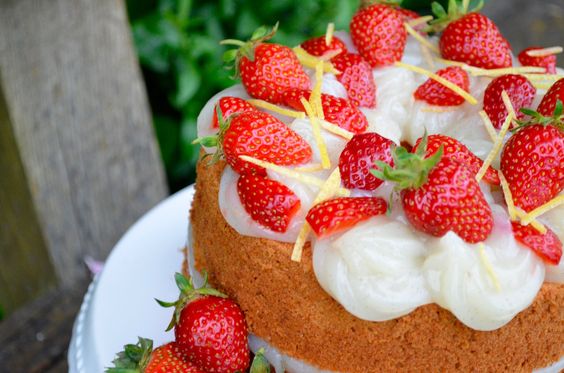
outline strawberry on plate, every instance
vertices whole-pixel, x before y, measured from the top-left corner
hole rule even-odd
[[[339,50],[342,52],[347,52],[346,46],[342,40],[337,37],[333,36],[329,45],[326,42],[326,36],[321,36],[306,40],[300,45],[305,51],[314,56],[322,56],[328,52]]]
[[[342,83],[346,90],[349,101],[356,106],[371,108],[376,107],[376,86],[372,72],[372,68],[359,54],[349,53],[342,53],[331,59],[331,63],[341,73],[337,75],[337,80]]]
[[[242,204],[249,215],[257,222],[263,226],[275,232],[285,233],[292,218],[300,208],[301,204],[300,199],[296,196],[294,192],[284,185],[276,181],[263,176],[244,174],[238,178],[237,188],[238,194]]]
[[[139,338],[138,344],[129,344],[124,346],[124,351],[118,353],[116,358],[113,362],[115,366],[106,369],[105,373],[205,373],[205,371],[195,366],[179,348],[177,343],[173,342],[168,343],[153,350],[153,341],[149,339]]]
[[[375,176],[384,180],[389,180],[397,183],[396,189],[401,190],[401,198],[403,209],[408,221],[417,229],[430,235],[440,237],[451,231],[455,233],[468,243],[475,243],[483,241],[488,237],[493,228],[493,219],[492,212],[478,184],[472,171],[465,165],[449,157],[443,157],[443,146],[430,157],[425,158],[427,139],[424,137],[415,153],[410,153],[403,147],[394,148],[394,168],[383,162],[376,162],[379,169],[372,171]]]
[[[290,88],[307,89],[310,85],[310,80],[292,49],[282,45],[264,42],[272,37],[277,29],[277,24],[269,33],[266,28],[261,28],[254,32],[251,40],[244,42],[230,39],[224,40],[222,44],[234,45],[239,48],[225,52],[224,60],[228,62],[234,62],[236,70],[241,79],[243,85],[250,96],[276,104],[282,104],[281,95],[285,90]]]
[[[427,81],[418,87],[414,94],[415,99],[424,101],[430,105],[445,106],[457,106],[462,104],[465,100],[463,97],[433,79],[429,78]],[[467,92],[469,92],[469,82],[468,73],[461,68],[456,66],[451,66],[437,71],[436,74],[455,84]]]
[[[219,134],[198,139],[194,141],[208,147],[218,146],[218,150],[214,156],[213,161],[223,156],[235,171],[239,173],[255,173],[264,175],[265,171],[262,167],[256,166],[240,159],[240,155],[247,155],[268,162],[283,166],[297,165],[308,162],[312,156],[312,151],[308,143],[281,121],[269,114],[258,110],[244,112],[231,118],[226,123],[220,113],[217,117],[221,117]]]
[[[175,280],[180,291],[179,299],[174,302],[157,302],[164,307],[174,307],[174,314],[167,330],[174,328],[175,340],[176,344],[180,350],[194,365],[208,373],[216,372],[225,373],[244,372],[249,368],[250,360],[247,325],[242,310],[235,302],[216,290],[208,287],[206,280],[203,287],[196,289],[191,281],[178,272],[175,276]]]
[[[307,215],[306,219],[312,229],[319,238],[328,236],[351,227],[373,216],[384,214],[387,209],[387,204],[384,199],[377,197],[342,197],[325,201],[318,204],[311,208]]]
[[[537,109],[538,113],[546,117],[551,117],[555,111],[557,101],[559,100],[564,103],[564,78],[562,78],[553,84],[544,96]]]
[[[448,157],[465,165],[475,176],[482,166],[483,161],[473,153],[461,142],[449,136],[438,134],[434,134],[427,137],[427,150],[424,156],[429,157],[437,152],[442,146],[443,152],[443,157]],[[496,171],[490,166],[486,172],[483,179],[488,183],[494,185],[500,185],[500,180]],[[422,137],[416,141],[416,142],[411,152],[416,152],[422,141]]]
[[[321,102],[325,120],[355,134],[364,132],[368,126],[368,122],[365,116],[360,110],[345,99],[326,94],[321,94]],[[311,91],[307,90],[289,90],[284,93],[284,104],[296,110],[305,111],[300,98],[310,99]]]
[[[512,228],[514,236],[519,242],[533,250],[538,256],[546,262],[553,265],[558,265],[562,256],[562,243],[556,234],[548,228],[546,233],[542,234],[530,225],[524,226],[517,222],[512,222]]]
[[[219,128],[219,123],[217,113],[217,106],[225,119],[233,114],[237,113],[241,113],[247,111],[252,111],[256,110],[254,106],[247,101],[238,97],[225,96],[219,99],[213,114],[212,121],[212,128]]]
[[[449,3],[448,12],[436,2],[432,10],[438,18],[430,23],[436,32],[444,29],[439,41],[439,47],[442,57],[446,59],[465,63],[472,66],[488,69],[512,67],[512,58],[510,46],[493,21],[484,15],[476,12],[482,6],[480,5],[468,13],[467,2],[458,3],[453,1]]]
[[[528,107],[532,102],[536,94],[536,89],[532,84],[525,76],[514,74],[507,74],[494,78],[488,85],[485,91],[483,107],[495,128],[500,129],[508,114],[502,98],[502,92],[506,91],[519,120],[524,118],[525,114],[519,111],[521,108]]]
[[[393,166],[392,149],[393,142],[383,137],[376,133],[365,133],[355,135],[346,145],[341,154],[339,160],[339,168],[343,184],[348,189],[375,190],[384,182],[371,174],[370,169],[374,167],[374,162],[377,160],[385,162]]]
[[[404,15],[392,7],[384,4],[375,4],[359,10],[353,17],[350,23],[350,32],[352,40],[358,51],[372,67],[377,67],[390,65],[402,59],[407,37],[407,33],[404,27]]]
[[[546,73],[551,74],[556,74],[556,64],[557,60],[556,55],[552,54],[547,55],[543,56],[530,56],[527,52],[544,49],[540,47],[529,47],[521,51],[518,55],[518,59],[520,63],[524,66],[542,67],[546,69]]]

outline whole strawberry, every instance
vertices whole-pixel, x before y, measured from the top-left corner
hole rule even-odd
[[[375,190],[384,182],[376,177],[369,172],[376,160],[385,162],[393,166],[392,149],[393,142],[383,137],[376,133],[365,133],[355,135],[346,145],[339,158],[339,168],[343,184],[348,189]]]
[[[117,354],[116,358],[113,362],[114,366],[105,370],[106,373],[205,373],[205,371],[195,366],[179,348],[177,343],[173,342],[168,343],[153,350],[153,341],[149,339],[139,338],[138,343],[125,345],[123,351]]]
[[[312,207],[306,218],[312,229],[318,237],[325,237],[351,227],[362,221],[366,220],[373,216],[384,214],[387,209],[386,201],[378,197],[342,197],[325,201]]]
[[[430,235],[440,237],[451,231],[455,233],[468,243],[475,243],[483,241],[489,236],[493,227],[493,219],[492,212],[472,172],[463,164],[448,157],[443,157],[443,149],[441,148],[429,158],[425,158],[427,141],[425,136],[415,153],[410,153],[404,148],[396,147],[393,154],[395,165],[394,169],[384,162],[376,162],[379,169],[373,171],[374,175],[384,180],[389,180],[397,183],[397,189],[401,190],[402,205],[407,219],[415,228]]]
[[[465,63],[469,65],[487,69],[503,68],[512,66],[512,57],[509,44],[492,20],[476,11],[482,6],[479,6],[468,13],[467,2],[462,4],[452,1],[449,5],[448,12],[437,3],[432,7],[437,19],[431,22],[436,32],[444,28],[439,41],[439,46],[442,57],[446,59]]]
[[[375,4],[359,10],[353,17],[350,23],[350,32],[352,40],[358,51],[372,67],[387,66],[402,59],[407,37],[407,33],[404,27],[404,16],[394,8],[383,4]]]
[[[522,51],[518,55],[518,59],[520,63],[524,66],[542,67],[546,69],[546,73],[551,74],[556,74],[556,64],[557,60],[556,55],[552,54],[547,55],[543,56],[530,56],[527,52],[543,49],[540,47],[529,47]]]
[[[217,112],[218,107],[224,118],[228,118],[230,116],[235,113],[241,113],[247,111],[256,111],[255,107],[247,101],[238,97],[225,96],[219,99],[213,114],[212,121],[212,128],[219,128],[219,124]]]
[[[270,114],[257,110],[243,112],[224,122],[223,117],[219,112],[220,122],[220,131],[218,135],[201,138],[194,141],[209,147],[217,146],[218,150],[212,160],[216,160],[223,156],[235,171],[241,174],[246,173],[253,173],[265,175],[265,171],[262,167],[256,166],[239,158],[242,154],[282,166],[296,165],[308,162],[312,156],[312,151],[308,143],[285,124]]]
[[[322,108],[325,116],[325,120],[355,134],[364,132],[368,126],[368,122],[365,116],[360,110],[345,99],[326,94],[321,94],[321,100]],[[283,96],[284,104],[291,107],[296,110],[305,111],[300,98],[310,99],[311,91],[307,90],[287,90]]]
[[[208,373],[217,372],[224,373],[245,372],[250,364],[250,354],[248,346],[248,336],[247,325],[243,313],[237,304],[218,291],[208,287],[206,281],[203,287],[195,289],[192,281],[177,272],[175,279],[180,291],[179,300],[171,303],[158,301],[161,306],[175,308],[174,315],[167,330],[174,328],[176,346],[181,350],[194,365]]]
[[[347,52],[346,46],[342,40],[337,37],[333,36],[329,44],[326,43],[326,36],[321,36],[306,40],[300,45],[305,51],[314,56],[322,56],[328,52],[333,51],[339,50],[342,52]]]
[[[521,75],[513,74],[507,74],[495,78],[490,82],[485,91],[483,107],[495,128],[500,128],[505,120],[508,114],[507,110],[503,102],[502,93],[505,90],[517,115],[517,119],[523,119],[526,115],[520,111],[521,108],[528,107],[532,102],[536,94],[536,89],[527,78]]]
[[[257,222],[263,226],[275,232],[283,233],[287,230],[291,220],[296,213],[300,209],[301,203],[299,198],[286,186],[276,181],[263,176],[244,174],[239,177],[237,185],[238,194],[242,204],[249,215]]]
[[[360,55],[351,53],[342,53],[331,59],[332,64],[341,73],[337,75],[337,80],[342,83],[346,90],[349,101],[356,106],[371,108],[376,107],[376,86],[372,72],[372,68]]]
[[[533,117],[532,122],[523,126],[509,139],[502,150],[500,168],[508,182],[515,205],[526,211],[530,211],[546,203],[558,195],[564,188],[564,134],[561,120],[562,112],[562,102],[559,101],[553,118]]]
[[[306,89],[310,87],[310,80],[292,49],[282,45],[269,43],[263,43],[274,35],[277,28],[277,24],[269,33],[264,27],[256,31],[250,41],[246,42],[235,40],[224,40],[222,44],[238,45],[239,49],[227,51],[224,58],[227,62],[234,61],[243,85],[250,96],[277,104],[281,104],[281,94],[286,90],[291,88]]]
[[[512,228],[514,236],[519,242],[533,250],[538,256],[546,262],[553,265],[558,265],[562,256],[562,243],[556,234],[548,228],[546,233],[542,234],[530,225],[524,226],[517,222],[512,222]]]
[[[433,79],[429,79],[414,91],[414,96],[417,100],[421,100],[431,105],[444,106],[456,106],[464,103],[465,99],[450,89],[439,83]],[[467,72],[460,67],[452,66],[439,70],[436,74],[455,84],[467,92],[469,91],[469,80]]]
[[[544,96],[537,109],[537,112],[543,116],[547,117],[551,117],[555,111],[557,102],[558,101],[564,102],[564,77],[553,84]]]
[[[451,137],[439,134],[428,135],[427,142],[427,149],[425,155],[427,158],[435,154],[442,146],[443,152],[443,158],[447,157],[463,164],[475,175],[476,175],[484,162],[473,153],[461,142]],[[488,183],[494,185],[500,185],[500,180],[496,171],[490,166],[486,172],[483,179]],[[416,153],[423,139],[421,138],[416,141],[412,151]]]

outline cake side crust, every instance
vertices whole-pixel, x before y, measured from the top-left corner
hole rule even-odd
[[[495,331],[483,332],[473,330],[463,325],[448,311],[434,304],[424,306],[401,318],[385,322],[371,322],[359,319],[346,311],[320,287],[313,272],[311,249],[307,243],[301,263],[290,261],[292,245],[285,243],[239,235],[224,219],[218,204],[219,183],[225,163],[221,162],[211,166],[199,161],[195,198],[192,206],[191,219],[196,266],[200,270],[206,270],[213,285],[237,301],[245,313],[250,331],[290,356],[306,361],[323,369],[352,372],[400,371],[528,371],[549,365],[564,356],[564,285],[545,283],[533,304],[514,318],[509,324]]]

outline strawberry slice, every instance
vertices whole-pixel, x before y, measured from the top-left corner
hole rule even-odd
[[[374,162],[378,160],[385,162],[393,166],[393,160],[391,150],[393,142],[383,137],[376,133],[365,133],[355,135],[346,145],[339,158],[339,167],[343,184],[348,189],[375,190],[384,182],[371,174],[370,169],[374,167]]]
[[[368,126],[368,122],[365,116],[360,110],[345,99],[326,94],[321,94],[321,101],[325,120],[355,134],[364,132]],[[300,100],[303,96],[308,101],[312,92],[308,90],[289,90],[284,93],[284,104],[296,110],[305,111],[305,110]]]
[[[556,234],[548,228],[546,234],[541,234],[540,232],[530,225],[524,226],[517,222],[512,222],[513,233],[516,240],[533,250],[538,256],[546,262],[553,265],[558,265],[562,256],[562,243]]]
[[[431,105],[444,106],[457,106],[462,104],[465,100],[463,97],[433,79],[429,79],[414,91],[414,96],[417,100],[421,100]],[[467,72],[461,68],[456,66],[452,66],[439,70],[436,74],[455,84],[467,92],[469,92],[469,80]]]
[[[467,166],[471,172],[475,175],[477,174],[483,163],[484,162],[473,153],[461,142],[451,137],[439,134],[428,135],[427,150],[425,156],[428,157],[437,152],[442,145],[443,149],[443,157],[447,157],[455,160]],[[496,171],[490,166],[486,172],[483,179],[488,183],[494,185],[500,185],[500,180]],[[411,151],[415,153],[423,138],[419,138]]]
[[[306,218],[312,229],[319,238],[328,236],[351,227],[362,221],[366,220],[370,217],[386,213],[387,205],[386,201],[378,197],[343,197],[324,201],[310,209]]]
[[[331,59],[332,64],[341,73],[337,75],[337,79],[346,88],[349,101],[356,106],[371,108],[376,107],[376,85],[373,76],[371,66],[365,61],[363,57],[357,54],[349,53],[342,53]]]
[[[527,78],[521,75],[511,74],[507,74],[495,78],[490,82],[485,91],[483,108],[495,127],[500,129],[508,114],[502,99],[502,92],[505,90],[509,97],[518,119],[522,120],[526,115],[520,111],[521,108],[528,107],[532,102],[536,94],[536,89]]]
[[[557,60],[556,55],[552,54],[544,56],[531,56],[527,54],[527,52],[537,50],[544,49],[540,47],[529,47],[519,53],[518,58],[519,62],[524,66],[542,67],[546,69],[546,73],[551,74],[556,74],[556,64]]]
[[[218,106],[224,118],[228,118],[230,116],[235,113],[241,113],[247,111],[252,111],[256,110],[254,106],[247,101],[238,97],[227,96],[221,98],[216,105],[213,115],[212,120],[212,128],[219,128],[219,123],[217,115],[217,106]]]
[[[256,222],[273,231],[283,233],[287,230],[291,220],[295,214],[299,211],[301,204],[300,200],[288,187],[274,180],[261,176],[244,174],[240,176],[237,185],[237,190],[242,204],[247,212]]]
[[[342,40],[337,37],[333,36],[329,45],[327,45],[325,36],[321,36],[305,40],[300,46],[307,52],[312,55],[317,56],[322,56],[328,52],[337,50],[341,50],[341,52],[347,52],[346,46]]]

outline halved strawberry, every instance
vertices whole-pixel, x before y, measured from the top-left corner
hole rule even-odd
[[[355,135],[346,145],[339,158],[339,168],[343,184],[348,189],[375,190],[384,182],[370,173],[370,169],[374,167],[374,162],[377,160],[385,162],[393,166],[393,160],[391,150],[393,142],[383,137],[376,133],[365,133]]]
[[[244,174],[240,176],[237,185],[238,194],[242,204],[249,215],[257,222],[267,228],[275,232],[285,233],[294,215],[299,211],[301,204],[300,200],[292,190],[277,181],[269,179],[263,176],[251,175]]]
[[[247,111],[252,111],[256,110],[254,106],[247,101],[238,97],[225,96],[221,98],[216,105],[213,115],[212,120],[212,128],[219,128],[219,123],[217,113],[217,107],[219,106],[220,111],[225,119],[235,113],[241,113]]]
[[[321,101],[325,120],[355,134],[364,132],[368,126],[368,121],[362,112],[347,100],[326,94],[321,94]],[[305,111],[305,110],[300,100],[303,96],[308,101],[312,92],[308,90],[287,90],[284,94],[284,104],[291,107],[296,110]]]
[[[357,106],[372,108],[376,107],[376,86],[372,72],[372,68],[360,55],[351,53],[342,53],[331,59],[332,64],[341,73],[336,76],[338,80],[346,88],[349,101],[353,104]]]
[[[488,85],[485,91],[483,107],[495,128],[501,128],[502,125],[508,114],[502,99],[502,92],[505,90],[509,97],[518,119],[522,119],[526,116],[519,109],[530,106],[536,94],[536,89],[525,76],[514,74],[507,74],[494,78]]]
[[[424,156],[429,157],[437,152],[442,146],[443,150],[443,157],[447,157],[455,160],[467,166],[472,173],[476,175],[480,169],[483,163],[484,162],[473,153],[461,142],[449,136],[438,134],[428,135],[427,144],[427,150]],[[494,185],[500,185],[500,180],[496,171],[490,166],[486,172],[483,179],[488,183]],[[422,138],[419,138],[411,151],[415,153],[420,145]]]
[[[386,213],[387,207],[387,203],[382,198],[376,197],[342,197],[324,201],[310,209],[306,218],[312,229],[318,237],[325,237],[351,227],[362,221],[366,220],[370,217]]]
[[[235,171],[241,174],[246,173],[265,175],[265,170],[241,159],[240,155],[245,155],[282,166],[296,165],[308,162],[312,156],[312,151],[308,143],[281,121],[269,114],[258,110],[244,112],[231,118],[226,122],[220,119],[220,130],[218,135],[196,139],[193,143],[200,143],[208,147],[218,146],[218,150],[211,160],[215,161],[223,156]]]
[[[352,40],[358,51],[372,67],[376,67],[390,65],[402,59],[407,37],[407,33],[404,27],[404,15],[388,5],[379,4],[375,4],[359,10],[353,17],[350,23],[350,32]]]
[[[414,93],[415,98],[426,102],[431,105],[446,106],[454,106],[461,105],[465,100],[463,97],[433,79],[429,78],[426,82],[419,86]],[[435,72],[436,74],[455,84],[467,92],[469,91],[469,82],[468,73],[461,68],[456,66],[451,66]]]
[[[546,262],[553,265],[558,265],[562,256],[562,243],[556,234],[548,228],[546,234],[541,234],[540,232],[530,225],[524,226],[517,222],[512,222],[513,233],[516,240],[533,250],[538,256]]]
[[[327,45],[325,36],[321,36],[305,40],[300,46],[307,52],[312,55],[317,56],[323,56],[326,52],[332,51],[341,50],[341,52],[347,52],[346,46],[342,40],[337,37],[333,36],[329,45]]]
[[[537,50],[544,49],[540,47],[528,47],[519,53],[518,58],[519,62],[524,66],[542,67],[546,68],[546,73],[551,74],[556,74],[556,64],[557,60],[556,55],[552,54],[544,56],[531,56],[527,54],[527,52]]]
[[[549,117],[553,116],[556,106],[557,101],[559,100],[564,103],[564,78],[561,78],[551,86],[551,87],[544,96],[542,100],[537,109],[537,112],[544,116]]]
[[[268,101],[274,104],[282,104],[281,95],[285,90],[290,88],[307,89],[310,85],[310,80],[292,49],[279,44],[263,43],[274,35],[277,29],[277,24],[270,32],[265,28],[261,28],[253,33],[253,37],[247,42],[235,40],[224,40],[222,44],[236,45],[238,49],[227,51],[223,59],[229,62],[234,61],[235,67],[248,94],[256,98]]]
[[[124,351],[118,353],[116,358],[113,362],[114,366],[106,369],[106,373],[172,373],[202,373],[206,372],[190,362],[188,358],[179,348],[177,343],[171,342],[161,346],[153,350],[153,341],[149,339],[139,337],[138,344],[128,344],[124,346]]]

